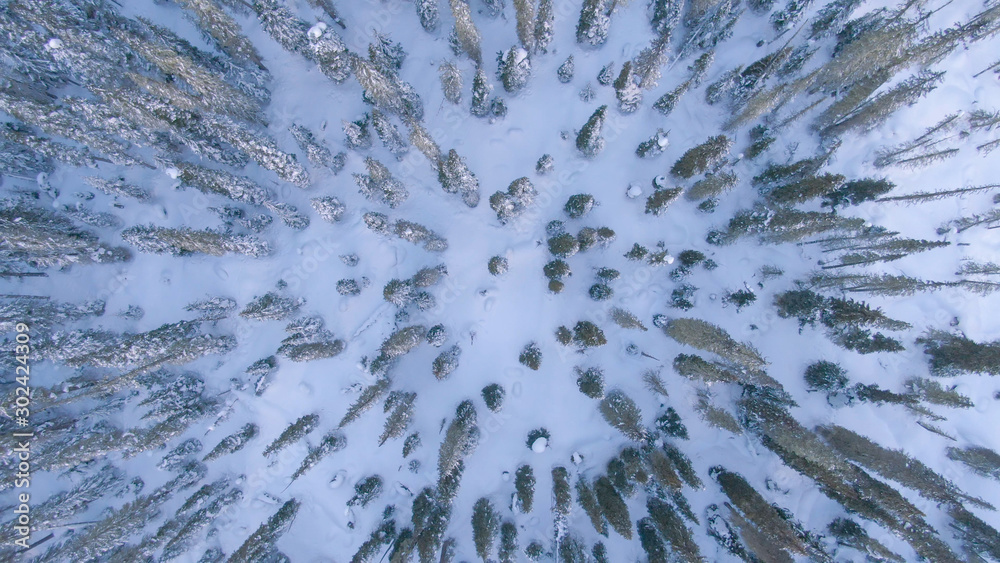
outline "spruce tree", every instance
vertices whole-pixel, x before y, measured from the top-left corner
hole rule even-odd
[[[607,106],[603,105],[594,112],[580,131],[576,139],[576,147],[586,158],[593,158],[603,150],[605,142],[601,136],[601,132],[607,113]]]

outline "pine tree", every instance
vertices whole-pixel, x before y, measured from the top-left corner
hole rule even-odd
[[[485,386],[481,391],[481,396],[488,409],[492,412],[500,412],[503,406],[506,395],[504,387],[496,383]]]
[[[704,178],[694,183],[685,194],[685,198],[689,200],[694,201],[715,197],[735,187],[739,181],[738,175],[730,172],[720,172],[718,173],[707,173]]]
[[[199,27],[215,41],[217,45],[229,55],[242,63],[250,62],[263,69],[263,64],[259,54],[251,42],[242,34],[238,24],[216,3],[212,0],[182,0],[181,4],[192,12]]]
[[[424,111],[422,102],[419,96],[410,85],[394,77],[385,75],[374,63],[355,55],[350,55],[350,66],[363,90],[365,100],[369,102],[376,107],[388,113],[394,113],[404,120],[409,119],[418,121],[423,118]]]
[[[370,157],[366,157],[365,162],[368,175],[354,174],[354,179],[361,193],[370,200],[383,202],[391,208],[397,207],[407,199],[409,194],[402,182],[394,177],[385,165]]]
[[[610,24],[609,10],[606,4],[606,0],[584,0],[576,30],[576,37],[578,43],[592,47],[600,47],[606,42]]]
[[[477,553],[484,562],[488,560],[500,530],[499,515],[486,497],[478,499],[473,506],[472,524],[473,530],[473,539]]]
[[[439,19],[438,0],[417,0],[414,2],[421,25],[427,33],[432,33],[436,31],[439,26]]]
[[[170,163],[172,173],[183,186],[192,187],[206,194],[218,194],[233,200],[254,205],[262,205],[271,198],[266,190],[247,178],[241,178],[224,171],[215,170],[183,162]]]
[[[592,487],[585,478],[581,477],[577,481],[575,487],[577,495],[577,501],[584,510],[591,522],[595,530],[601,535],[607,537],[608,533],[608,526],[603,514],[599,503]]]
[[[310,199],[310,204],[323,220],[333,223],[340,221],[343,217],[347,207],[336,197],[328,196],[321,197]]]
[[[402,136],[397,127],[389,120],[388,116],[377,110],[372,110],[372,116],[373,126],[383,144],[398,160],[402,159],[409,149],[406,139]]]
[[[764,367],[767,363],[753,347],[733,340],[726,331],[699,319],[683,318],[669,321],[664,330],[666,334],[677,341],[703,350],[712,352],[729,361],[744,367],[749,370],[758,370]]]
[[[646,90],[655,88],[661,76],[661,68],[667,63],[667,53],[670,42],[670,36],[661,34],[654,39],[650,46],[642,50],[633,61],[634,69],[634,75],[633,79],[639,88]]]
[[[374,383],[366,387],[361,393],[358,398],[347,411],[338,424],[338,428],[342,428],[357,419],[368,410],[383,396],[387,393],[389,389],[390,381],[386,378],[381,378]]]
[[[438,70],[442,89],[445,99],[454,104],[459,104],[461,100],[463,86],[463,82],[460,70],[455,64],[449,61],[441,64]]]
[[[675,0],[652,0],[650,4],[651,13],[650,24],[654,32],[660,36],[669,36],[674,28],[680,21],[680,15],[682,2]]]
[[[560,82],[565,84],[571,82],[573,79],[575,71],[575,65],[573,55],[571,55],[557,68],[557,75]]]
[[[947,455],[949,459],[961,462],[976,473],[985,477],[990,477],[1000,481],[1000,455],[988,448],[979,446],[968,446],[964,448],[957,448],[951,447],[947,448]]]
[[[550,44],[554,34],[554,17],[555,13],[553,4],[553,0],[539,0],[538,9],[536,13],[535,23],[533,32],[534,38],[535,51],[543,53],[547,52],[547,47]]]
[[[601,132],[606,117],[607,109],[607,105],[601,105],[592,115],[579,133],[576,140],[576,147],[585,157],[590,158],[594,157],[603,150],[605,142],[601,136]]]
[[[274,544],[290,527],[302,503],[294,498],[285,503],[242,544],[238,550],[233,553],[228,560],[229,563],[263,560],[266,555],[274,549]]]
[[[632,525],[627,506],[624,501],[607,476],[601,476],[594,482],[594,491],[602,512],[608,522],[615,531],[627,539],[632,539]]]
[[[535,479],[531,465],[521,465],[515,473],[515,479],[516,499],[515,504],[517,512],[524,514],[530,513],[532,509],[535,489]]]
[[[54,266],[61,267],[76,264],[124,262],[131,258],[130,252],[124,248],[110,246],[100,242],[96,235],[78,228],[63,216],[40,207],[31,206],[21,201],[1,200],[0,205],[0,227],[4,231],[5,248],[0,251],[0,258],[23,263],[31,267],[42,268]]]
[[[347,506],[358,506],[362,508],[366,507],[380,495],[383,489],[383,479],[377,475],[373,475],[359,481],[355,485],[355,495],[347,501]]]
[[[481,40],[481,35],[472,18],[471,8],[466,0],[449,0],[451,11],[455,21],[455,27],[454,32],[457,36],[458,42],[461,48],[478,67],[482,67]]]
[[[204,457],[202,461],[211,461],[225,455],[239,451],[251,440],[256,437],[259,432],[258,426],[252,423],[248,423],[237,432],[226,437]]]
[[[445,192],[459,195],[467,206],[473,208],[477,206],[479,201],[479,182],[476,176],[468,168],[464,159],[452,148],[446,157],[440,160],[438,178]]]
[[[387,418],[385,423],[383,432],[379,439],[379,446],[383,445],[388,439],[401,437],[408,427],[414,411],[414,402],[416,397],[416,393],[403,393],[394,391],[390,393],[384,404],[384,412],[392,411]]]
[[[922,496],[936,502],[948,504],[968,503],[992,508],[981,500],[961,493],[953,484],[918,460],[911,458],[904,451],[888,449],[878,445],[867,438],[842,427],[834,425],[827,425],[816,428],[816,432],[829,444],[848,459],[860,466],[915,490]]]
[[[618,77],[613,84],[618,102],[619,111],[624,114],[634,113],[642,103],[642,93],[639,83],[639,79],[633,71],[632,61],[626,61],[623,65]]]
[[[505,521],[501,526],[500,533],[500,543],[498,553],[498,558],[501,563],[513,563],[518,560],[516,557],[518,549],[517,534],[517,529],[516,525],[509,521]]]
[[[931,373],[937,376],[955,376],[965,373],[979,373],[993,375],[1000,375],[1000,341],[978,343],[966,337],[952,334],[938,330],[932,330],[917,340],[917,343],[922,345],[927,356]]]
[[[363,118],[352,122],[343,121],[343,127],[346,137],[345,145],[349,148],[360,151],[371,148],[372,144],[371,134],[369,129],[370,115],[366,113]]]
[[[346,437],[337,429],[326,434],[321,440],[319,445],[315,447],[311,447],[299,467],[291,476],[291,481],[295,481],[299,477],[308,471],[323,459],[330,454],[341,450],[346,447]]]
[[[634,401],[623,392],[616,389],[608,392],[601,402],[599,407],[602,415],[608,423],[619,430],[628,438],[635,441],[643,441],[646,437],[647,432],[642,426],[641,413]]]
[[[526,212],[528,206],[532,204],[537,193],[528,177],[521,177],[513,181],[508,187],[506,192],[496,191],[490,198],[490,206],[496,213],[498,220],[504,224]]]
[[[838,544],[854,548],[871,557],[897,563],[901,563],[905,560],[889,550],[879,542],[870,537],[864,529],[852,520],[844,518],[836,518],[829,524],[827,529],[836,540]]]
[[[315,166],[320,166],[329,168],[333,170],[335,174],[343,167],[343,163],[338,163],[329,149],[325,144],[317,140],[311,131],[305,127],[300,125],[292,125],[289,130],[301,150],[306,153],[308,160]]]
[[[823,128],[821,133],[826,136],[841,136],[850,131],[858,129],[864,132],[869,131],[880,125],[895,111],[905,105],[911,105],[934,89],[944,73],[940,72],[936,73],[925,71],[903,81],[859,106],[846,116]]]
[[[521,90],[526,84],[530,77],[531,65],[528,51],[513,45],[506,53],[498,53],[497,61],[498,65],[497,76],[507,93],[515,94]]]
[[[309,434],[318,425],[319,417],[317,414],[313,413],[301,417],[291,424],[270,444],[264,449],[263,454],[266,457],[279,452],[285,448]]]
[[[440,380],[446,379],[454,370],[458,368],[461,352],[461,348],[456,344],[441,352],[432,362],[432,372],[435,377]]]
[[[439,485],[445,481],[454,473],[458,471],[464,457],[472,453],[478,443],[480,433],[477,424],[477,417],[474,405],[471,401],[465,400],[458,406],[455,417],[449,425],[439,450],[438,465]]]
[[[473,116],[480,117],[486,117],[490,112],[489,98],[492,91],[492,86],[489,82],[487,76],[481,67],[477,69],[473,82],[472,99],[470,112]]]
[[[288,318],[296,312],[306,301],[300,298],[296,299],[288,297],[283,297],[274,292],[269,292],[254,299],[240,312],[240,316],[247,319],[260,321],[267,320],[280,320]]]
[[[720,135],[709,139],[704,143],[686,151],[675,163],[671,169],[671,174],[682,178],[687,179],[717,166],[722,162],[732,146],[733,142],[724,135]]]

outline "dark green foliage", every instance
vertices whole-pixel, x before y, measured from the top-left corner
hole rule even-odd
[[[477,553],[484,562],[488,560],[500,529],[499,515],[488,498],[483,497],[477,500],[473,507],[472,523],[473,531],[473,539]]]
[[[548,239],[548,249],[551,254],[559,258],[567,258],[577,253],[580,249],[580,245],[576,237],[568,233],[564,233]]]
[[[764,196],[771,204],[790,205],[801,203],[830,194],[844,185],[845,177],[841,175],[828,173],[817,176],[809,176],[768,190]]]
[[[259,428],[256,424],[248,423],[237,432],[226,437],[202,459],[205,461],[210,461],[227,454],[241,450],[251,440],[256,437],[259,432]]]
[[[849,381],[845,370],[835,363],[823,360],[809,365],[806,369],[804,374],[804,378],[808,386],[812,390],[832,392],[843,389]]]
[[[613,296],[613,290],[607,285],[598,283],[591,286],[588,292],[589,297],[596,301],[601,301],[609,299]]]
[[[675,163],[670,170],[672,174],[681,178],[687,179],[712,168],[723,161],[733,142],[724,135],[720,135],[709,139],[704,143],[686,151]]]
[[[937,376],[956,376],[963,373],[977,373],[993,375],[1000,375],[1000,341],[978,343],[964,336],[952,334],[941,331],[932,331],[917,340],[917,343],[923,345],[924,351],[927,356],[931,373]]]
[[[879,332],[873,333],[863,326],[869,326],[897,330],[908,328],[910,324],[889,318],[878,309],[873,309],[865,303],[843,298],[826,298],[810,290],[791,290],[775,296],[775,303],[779,316],[783,318],[796,317],[799,321],[800,327],[807,325],[814,326],[817,320],[828,329],[828,336],[835,343],[849,350],[853,350],[863,354],[878,352],[895,352],[904,349],[900,342]]]
[[[684,439],[688,439],[688,432],[680,417],[672,407],[668,407],[666,411],[655,420],[655,427],[661,432],[672,437]]]
[[[543,438],[548,442],[551,438],[551,436],[545,427],[530,430],[527,436],[526,445],[530,450],[538,439]]]
[[[913,397],[909,395],[898,394],[881,388],[874,384],[863,384],[859,383],[850,388],[850,393],[860,400],[881,403],[888,403],[915,406],[918,401]]]
[[[500,543],[498,557],[500,563],[515,563],[517,560],[518,543],[517,542],[517,527],[511,521],[506,521],[501,525],[500,532]]]
[[[680,195],[683,189],[674,187],[676,188],[670,188],[656,189],[647,199],[645,207],[645,213],[658,216],[665,212],[669,205],[675,201]]]
[[[544,546],[539,541],[533,541],[525,548],[524,552],[527,558],[531,561],[540,561],[546,554]]]
[[[759,189],[765,191],[777,185],[795,182],[815,174],[825,162],[825,156],[797,161],[789,164],[780,164],[770,163],[761,174],[753,177],[753,185]]]
[[[723,298],[723,303],[735,305],[738,311],[744,307],[756,302],[756,295],[748,289],[742,289],[734,292],[728,292]]]
[[[627,506],[609,478],[603,475],[594,482],[594,491],[603,514],[613,529],[627,539],[632,539],[632,524]]]
[[[243,543],[239,549],[232,554],[228,561],[234,563],[248,561],[260,561],[270,552],[274,549],[274,544],[289,528],[301,504],[299,500],[293,499],[284,503],[275,514],[270,517],[267,522],[261,524],[259,528]]]
[[[573,327],[573,342],[580,348],[586,349],[587,348],[601,346],[607,343],[607,341],[602,330],[597,326],[589,321],[580,321]]]
[[[585,546],[582,541],[573,535],[567,535],[560,543],[558,547],[559,563],[587,563],[587,559],[586,555]]]
[[[668,459],[670,460],[680,477],[692,488],[699,489],[703,487],[702,481],[697,475],[690,459],[678,448],[668,443],[663,445],[663,450]]]
[[[572,501],[571,489],[568,472],[565,467],[556,466],[552,469],[551,474],[553,483],[552,488],[552,512],[560,516],[564,517],[570,513]]]
[[[902,451],[885,448],[860,435],[840,426],[832,425],[817,427],[816,432],[829,444],[846,458],[857,464],[886,478],[918,491],[921,496],[940,503],[967,503],[986,508],[993,508],[979,499],[964,494],[953,484],[918,460],[911,457]]]
[[[600,280],[607,283],[616,280],[621,276],[618,270],[612,268],[608,268],[604,267],[599,269],[596,273],[596,277]]]
[[[483,399],[490,411],[495,412],[499,412],[503,405],[505,394],[504,388],[498,384],[494,383],[484,387],[481,392]]]
[[[549,262],[543,267],[543,271],[546,277],[552,280],[560,280],[567,276],[571,275],[571,270],[569,265],[563,260],[558,259]]]
[[[569,345],[573,341],[573,337],[572,333],[568,328],[564,326],[559,326],[555,332],[556,339],[560,344],[565,345]]]
[[[689,268],[694,266],[703,261],[706,257],[704,253],[694,250],[685,250],[678,254],[677,259],[682,266]]]
[[[263,455],[269,456],[280,451],[284,448],[300,439],[309,433],[315,428],[319,421],[319,416],[316,414],[309,414],[301,417],[291,424],[264,450]]]
[[[575,370],[578,375],[577,384],[581,392],[588,397],[595,399],[602,399],[604,395],[604,382],[603,371],[599,368],[590,368],[584,371],[577,367]]]
[[[537,371],[540,367],[542,356],[541,351],[536,342],[531,342],[525,346],[519,356],[518,361],[530,369]]]
[[[844,518],[837,518],[829,524],[827,529],[836,540],[838,544],[850,547],[877,558],[874,560],[890,561],[900,563],[904,561],[901,557],[890,551],[877,541],[870,537],[862,527],[852,520]]]
[[[594,205],[595,201],[593,196],[589,194],[577,194],[569,197],[564,207],[564,211],[572,220],[583,216],[590,212]]]
[[[535,485],[535,479],[531,465],[521,465],[515,473],[516,505],[518,512],[525,513],[531,512],[533,504]]]
[[[702,561],[699,550],[684,522],[676,513],[672,506],[655,496],[650,496],[647,500],[646,507],[650,517],[662,536],[669,544],[672,551],[677,553],[686,561]]]
[[[617,389],[609,392],[600,403],[600,410],[602,415],[609,424],[619,430],[631,440],[642,441],[646,435],[646,430],[642,426],[641,413],[634,401],[623,392]]]
[[[604,148],[605,142],[601,136],[601,132],[607,113],[607,106],[602,104],[592,115],[580,131],[576,139],[576,147],[586,158],[593,158]]]
[[[872,177],[848,182],[840,187],[824,195],[822,206],[834,208],[838,206],[858,205],[864,202],[874,200],[892,190],[896,185],[885,178],[877,179]]]
[[[413,433],[407,437],[404,441],[403,450],[403,457],[406,458],[415,450],[421,445],[421,441],[419,433]]]
[[[951,505],[948,511],[953,520],[951,527],[956,531],[959,538],[963,540],[967,551],[976,554],[985,555],[994,560],[1000,560],[1000,532],[993,528],[960,505]]]
[[[509,266],[507,258],[500,256],[493,256],[488,262],[488,270],[491,275],[498,276],[502,275],[507,272]]]
[[[643,259],[647,255],[649,251],[644,247],[637,243],[636,242],[627,254],[623,255],[628,259],[634,261],[638,261]]]
[[[637,521],[637,530],[641,545],[647,556],[649,563],[665,563],[669,562],[667,549],[659,535],[651,518],[645,517]]]
[[[329,454],[342,450],[346,445],[346,437],[340,432],[335,430],[328,433],[323,437],[318,446],[311,448],[298,469],[292,475],[290,480],[294,481],[313,467]]]
[[[671,299],[671,306],[683,310],[689,310],[695,306],[690,299],[698,288],[688,284],[683,284],[672,290]]]
[[[772,131],[764,125],[757,125],[750,129],[749,135],[751,142],[749,146],[745,149],[744,154],[745,158],[752,160],[767,150],[777,138],[772,135]]]
[[[988,448],[976,446],[970,446],[963,448],[948,447],[947,451],[947,455],[950,459],[961,462],[978,474],[995,479],[1000,481],[1000,455]]]
[[[379,496],[383,489],[383,479],[377,475],[373,475],[359,481],[355,486],[355,494],[347,503],[348,506],[356,506],[364,508]]]
[[[600,534],[607,537],[608,533],[608,527],[593,489],[588,483],[585,478],[581,477],[576,482],[577,501],[584,510],[595,530]]]

